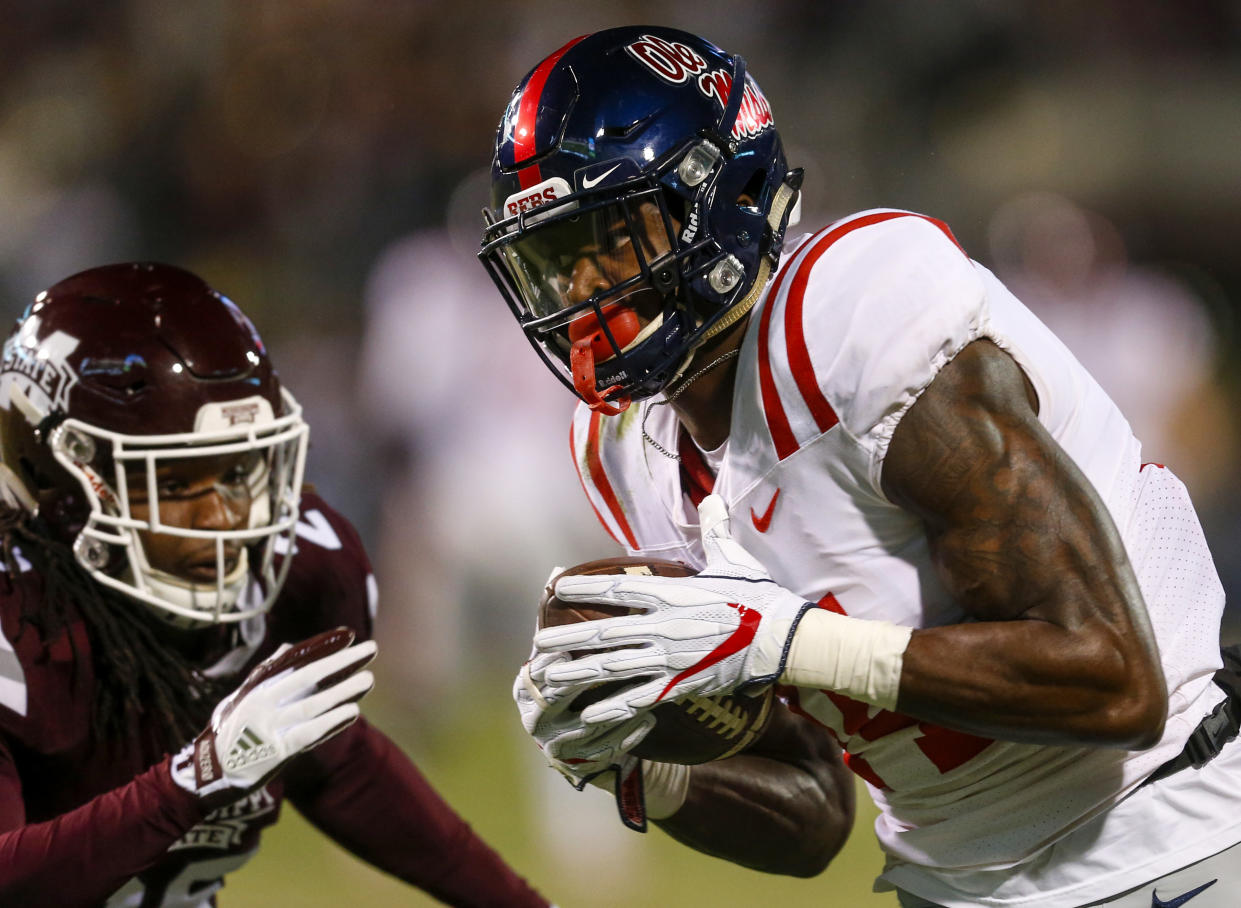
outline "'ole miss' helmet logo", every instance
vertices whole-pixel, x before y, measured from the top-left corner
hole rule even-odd
[[[695,86],[703,95],[716,101],[722,111],[725,107],[732,87],[732,74],[723,69],[707,72],[707,61],[692,48],[680,42],[674,42],[652,35],[643,35],[640,39],[626,46],[627,51],[659,78],[673,84],[681,84],[693,79]],[[747,77],[743,95],[731,136],[739,140],[755,137],[774,125],[770,105],[755,82]]]

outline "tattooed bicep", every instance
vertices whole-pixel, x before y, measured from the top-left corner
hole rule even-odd
[[[1037,615],[1042,608],[1056,609],[1060,587],[1099,561],[1114,558],[1116,541],[1106,539],[1110,518],[1088,480],[1038,421],[1036,396],[1030,382],[1013,359],[990,341],[978,340],[967,346],[944,368],[897,425],[884,465],[881,483],[890,500],[924,520],[939,577],[964,608],[978,617],[998,619]]]
[[[885,460],[882,478],[884,490],[891,500],[931,521],[959,512],[963,516],[985,514],[989,487],[1009,481],[1016,455],[1041,455],[1029,436],[1041,432],[1029,383],[1013,359],[988,340],[977,340],[966,347],[943,369],[898,424]]]

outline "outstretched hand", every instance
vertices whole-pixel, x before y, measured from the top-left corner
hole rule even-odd
[[[217,705],[207,728],[172,759],[171,775],[175,783],[216,807],[233,801],[275,775],[294,756],[325,741],[351,724],[360,715],[357,701],[374,686],[373,674],[361,669],[373,659],[377,648],[373,640],[351,646],[355,633],[343,627],[323,633],[295,645],[285,644],[254,668],[240,687]]]

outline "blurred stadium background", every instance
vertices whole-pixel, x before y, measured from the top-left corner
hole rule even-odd
[[[859,208],[900,206],[946,219],[966,248],[1006,279],[1076,350],[1127,409],[1151,459],[1172,465],[1191,486],[1233,601],[1241,603],[1241,483],[1237,483],[1241,194],[1241,4],[1233,0],[1038,0],[650,2],[347,0],[4,0],[0,48],[0,291],[12,316],[45,285],[87,266],[135,258],[187,265],[238,301],[254,318],[312,423],[311,478],[361,528],[380,577],[381,683],[367,711],[405,747],[453,804],[523,872],[564,906],[893,905],[869,890],[880,863],[864,795],[856,834],[834,866],[816,881],[776,880],[694,854],[661,835],[624,835],[605,796],[575,793],[542,767],[509,702],[510,678],[527,650],[535,598],[550,567],[614,552],[582,499],[564,444],[572,399],[541,367],[473,258],[494,128],[514,84],[534,63],[573,36],[611,25],[656,22],[686,28],[744,55],[770,101],[793,163],[807,168],[803,225],[809,230]],[[224,907],[432,904],[353,860],[291,814],[220,898]],[[1240,608],[1231,608],[1227,634],[1237,638]]]

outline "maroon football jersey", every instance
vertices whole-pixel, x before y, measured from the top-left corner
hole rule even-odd
[[[170,781],[167,755],[151,751],[152,729],[140,728],[128,740],[95,741],[91,728],[92,697],[96,694],[89,638],[79,619],[46,641],[19,614],[42,590],[42,579],[19,557],[20,575],[0,582],[0,905],[210,906],[227,873],[241,866],[256,851],[262,830],[278,821],[283,800],[290,796],[311,821],[361,857],[453,904],[546,905],[445,805],[394,744],[362,719],[322,746],[293,760],[280,776],[231,805],[205,814],[195,798]],[[347,625],[361,641],[371,637],[375,592],[369,561],[354,528],[313,493],[303,497],[293,560],[284,588],[269,613],[239,628],[240,643],[219,662],[237,682],[282,643],[299,641],[326,629]],[[446,858],[437,851],[444,841],[462,879],[444,879]]]

